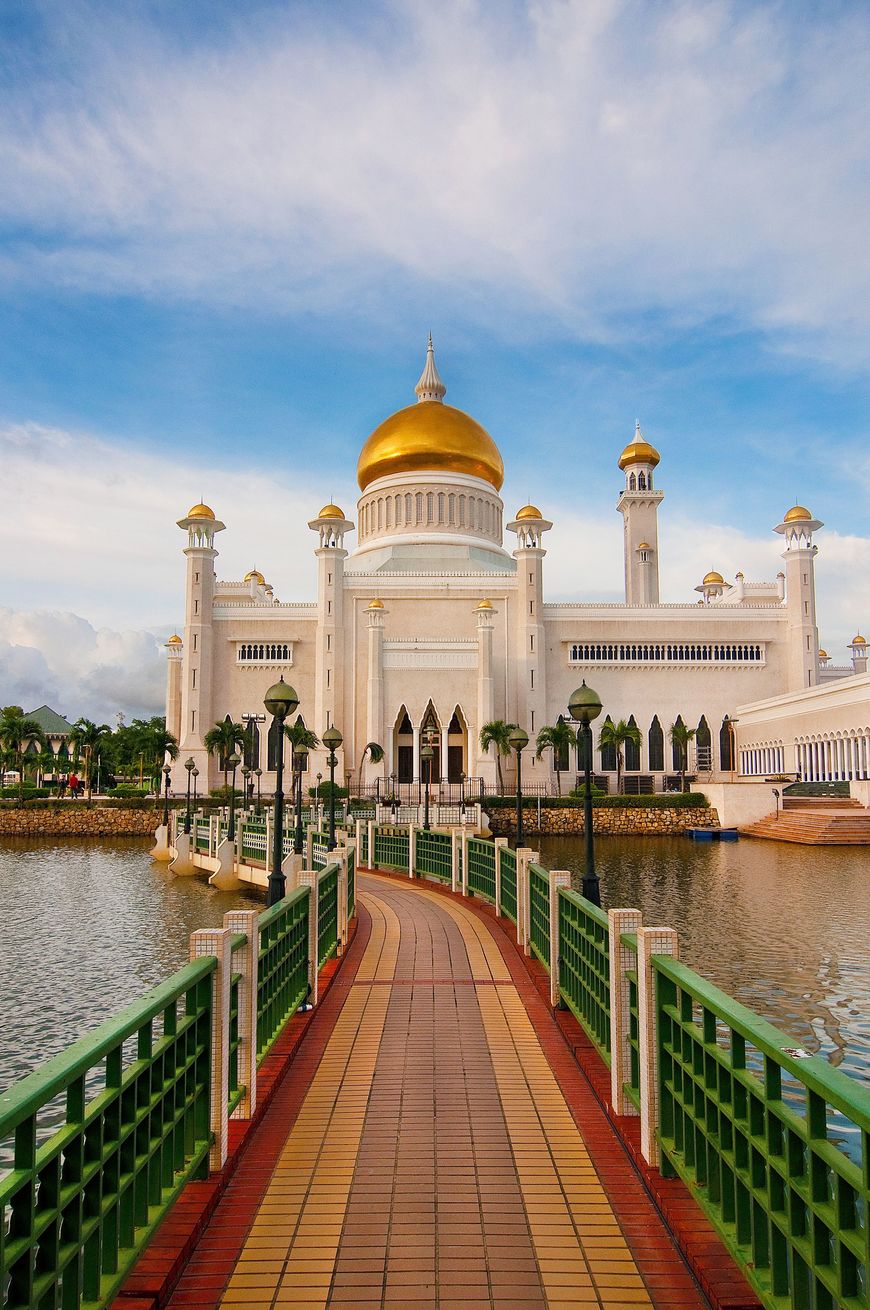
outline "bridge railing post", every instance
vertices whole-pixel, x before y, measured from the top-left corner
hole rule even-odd
[[[236,951],[231,963],[231,972],[239,973],[238,994],[238,1050],[237,1059],[238,1081],[245,1089],[243,1096],[231,1117],[238,1119],[248,1119],[252,1117],[257,1105],[257,995],[259,944],[259,916],[257,911],[240,909],[225,912],[223,925],[231,934],[244,933],[247,939],[245,946]]]
[[[571,876],[570,871],[550,870],[548,874],[549,888],[550,994],[550,1006],[555,1009],[560,1003],[560,964],[561,954],[559,928],[559,889],[571,886]]]
[[[376,869],[375,858],[375,839],[376,823],[370,819],[368,823],[367,848],[367,859],[366,863],[368,868],[372,869]]]
[[[190,937],[190,962],[205,956],[216,956],[217,966],[212,978],[210,1085],[210,1126],[213,1137],[209,1155],[210,1171],[219,1171],[226,1162],[228,1145],[228,1103],[230,1024],[230,999],[232,968],[231,934],[226,927],[195,930]]]
[[[308,926],[308,947],[307,956],[309,991],[308,1000],[313,1007],[318,1004],[319,985],[318,954],[319,924],[318,919],[319,903],[318,886],[319,872],[307,867],[298,874],[298,886],[307,886],[309,895]]]
[[[616,1114],[635,1117],[639,1112],[624,1089],[630,1074],[630,1028],[631,1024],[629,972],[637,969],[637,952],[622,941],[623,934],[637,933],[642,925],[642,913],[633,907],[608,910],[610,1013],[611,1041],[611,1101]]]
[[[451,831],[451,889],[454,894],[460,890],[461,884],[462,833],[454,827]]]
[[[344,844],[337,847],[331,854],[331,859],[337,862],[339,866],[337,893],[337,912],[336,916],[337,942],[336,953],[338,958],[342,956],[347,938],[348,910],[348,846]]]
[[[502,885],[501,856],[501,851],[508,845],[508,839],[504,837],[494,837],[495,856],[494,861],[495,870],[494,874],[495,894],[495,908],[496,916],[500,917],[502,913],[502,894],[501,889]]]
[[[527,846],[516,849],[517,865],[517,941],[526,955],[530,954],[530,882],[529,865],[538,860],[538,853]]]
[[[658,1156],[656,1138],[658,1123],[658,1058],[653,968],[652,957],[658,955],[679,956],[678,934],[674,929],[663,927],[639,927],[637,933],[638,1008],[641,1151],[645,1162],[658,1167]]]
[[[313,866],[313,850],[314,828],[311,824],[307,824],[305,832],[305,867],[310,870]]]
[[[408,875],[411,880],[416,877],[416,828],[413,822],[409,824],[408,867]]]

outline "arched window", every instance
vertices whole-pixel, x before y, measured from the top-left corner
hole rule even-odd
[[[460,526],[466,526],[466,497],[464,494],[460,494],[459,499],[459,522]]]
[[[637,488],[637,481],[636,476],[633,472],[629,478],[629,490],[634,492]]]
[[[641,757],[640,744],[626,739],[623,749],[625,770],[629,772],[636,772],[640,771],[641,765]],[[634,715],[631,715],[628,722],[631,727],[637,727],[636,721]]]
[[[646,477],[643,471],[638,475],[638,490],[646,490]]]
[[[683,767],[683,748],[677,740],[672,740],[672,767],[674,771],[680,771]],[[678,715],[673,726],[678,729],[684,726],[684,722],[680,714]]]
[[[648,747],[648,766],[651,772],[664,772],[664,733],[657,715],[651,721],[647,739]]]
[[[712,768],[712,741],[710,729],[705,716],[702,715],[697,726],[695,740],[696,746],[697,769],[708,770]]]
[[[456,507],[455,502],[456,500],[455,493],[449,493],[448,498],[448,523],[452,525],[455,523],[455,509]]]
[[[413,508],[412,493],[405,493],[405,510],[404,517],[405,525],[410,525],[413,520]]]
[[[616,746],[607,746],[600,749],[601,761],[601,767],[603,772],[615,772],[617,768]],[[610,715],[606,715],[604,723],[611,726],[613,722]]]
[[[260,765],[260,735],[258,723],[255,719],[249,719],[246,730],[244,748],[244,762],[249,768],[254,769]]]
[[[278,762],[283,753],[283,744],[285,739],[280,722],[277,718],[273,718],[267,737],[267,767],[269,771],[275,771],[278,766]]]
[[[733,727],[730,719],[726,716],[723,720],[719,736],[720,760],[720,766],[723,771],[732,771],[734,767],[733,734]]]

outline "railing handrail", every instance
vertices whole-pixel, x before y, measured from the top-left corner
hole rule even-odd
[[[121,1011],[103,1021],[100,1025],[54,1056],[0,1094],[0,1137],[7,1137],[26,1119],[67,1088],[71,1082],[84,1075],[108,1053],[171,1005],[192,986],[213,972],[217,963],[216,956],[203,956],[178,970]]]
[[[864,1117],[858,1125],[865,1131],[870,1130],[870,1089],[831,1065],[824,1058],[810,1054],[798,1057],[788,1054],[788,1049],[795,1049],[795,1041],[757,1013],[731,997],[694,970],[673,957],[653,955],[653,968],[694,996],[703,1007],[711,1011],[763,1054],[771,1058],[799,1083],[854,1120],[856,1115]]]
[[[607,913],[584,897],[581,893],[572,888],[559,888],[559,896],[564,897],[586,913],[606,930],[609,924]]]
[[[279,918],[301,898],[308,895],[308,888],[302,885],[291,892],[283,899],[260,913],[258,920],[258,926],[261,931]]]

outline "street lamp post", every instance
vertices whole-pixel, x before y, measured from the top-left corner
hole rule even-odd
[[[431,745],[427,744],[420,751],[421,760],[425,763],[424,817],[423,830],[430,831],[429,807],[430,803],[430,787],[432,763],[434,755],[434,750]]]
[[[522,787],[521,764],[522,752],[528,744],[529,738],[527,733],[521,727],[516,727],[510,732],[508,740],[511,746],[516,752],[517,772],[516,827],[516,843],[518,848],[524,844],[522,797]]]
[[[229,820],[227,837],[230,841],[234,841],[235,837],[235,809],[236,787],[236,772],[238,767],[241,762],[241,757],[234,751],[229,757],[228,762],[232,769],[232,780],[229,813]]]
[[[257,780],[257,817],[260,817],[261,813],[261,784],[262,770],[259,766],[254,770],[254,774]]]
[[[302,783],[302,771],[303,753],[296,752],[294,758],[294,767],[296,783],[295,812],[294,854],[302,855],[304,849],[303,834],[302,801],[303,788]]]
[[[163,826],[168,829],[169,819],[169,792],[171,768],[168,764],[163,766],[164,782],[164,797]]]
[[[299,700],[295,690],[283,681],[283,675],[278,683],[269,688],[264,699],[265,708],[277,722],[277,738],[279,745],[276,774],[276,783],[274,807],[274,836],[272,862],[268,883],[267,903],[270,907],[282,900],[285,894],[286,880],[282,870],[283,856],[283,787],[284,719],[298,707]]]
[[[464,814],[465,808],[465,789],[466,775],[464,771],[460,775],[460,783],[461,793],[460,808],[462,813]]]
[[[337,762],[336,751],[341,746],[343,739],[341,732],[334,726],[327,729],[323,735],[323,743],[330,752],[327,761],[330,772],[330,786],[329,807],[330,813],[328,851],[334,850],[336,845],[335,836],[335,785],[334,778]]]
[[[193,785],[193,807],[196,811],[197,799],[197,782],[199,775],[198,767],[195,766],[192,771]]]
[[[581,686],[573,692],[569,701],[569,711],[573,720],[579,723],[578,734],[578,745],[582,735],[584,764],[584,812],[585,868],[582,887],[584,897],[593,904],[600,907],[600,885],[595,867],[591,781],[592,739],[591,722],[600,714],[602,707],[601,699],[596,692],[587,686],[584,680]]]
[[[187,773],[186,806],[186,811],[184,829],[184,833],[189,835],[191,830],[191,773],[195,766],[195,762],[191,756],[185,762],[184,766]]]
[[[249,799],[249,784],[250,776],[252,771],[246,762],[242,767],[244,802],[243,808],[247,810]]]
[[[390,774],[391,790],[391,802],[394,820],[398,811],[398,797],[397,788],[398,776],[396,772]]]

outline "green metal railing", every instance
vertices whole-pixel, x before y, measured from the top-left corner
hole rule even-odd
[[[347,920],[352,919],[355,913],[356,875],[356,856],[354,846],[349,846],[347,854]]]
[[[361,866],[367,867],[369,862],[368,837],[368,823],[362,823],[360,827],[359,861]]]
[[[515,924],[517,923],[517,859],[515,850],[502,846],[499,856],[501,863],[501,905],[502,913]]]
[[[198,851],[208,851],[210,844],[210,821],[207,819],[197,819],[192,826],[195,846]]]
[[[848,1310],[870,1307],[870,1091],[817,1057],[807,1056],[776,1028],[671,957],[655,956],[653,962],[656,996],[659,1073],[659,1142],[663,1172],[677,1172],[710,1218],[765,1305],[773,1310]],[[856,1130],[860,1143],[857,1162],[849,1158],[836,1142],[838,1125]]]
[[[329,839],[328,833],[323,835],[319,833],[314,835],[312,843],[312,865],[315,870],[321,870],[325,868],[329,862],[329,856],[330,854],[328,845]]]
[[[240,1083],[238,1063],[240,1045],[239,1024],[239,986],[242,975],[233,969],[230,988],[229,1037],[228,1107],[230,1116],[242,1099],[246,1090],[245,1085]],[[232,935],[231,948],[233,953],[247,945],[247,935],[242,932]]]
[[[331,863],[319,876],[317,885],[318,925],[318,953],[317,966],[319,970],[336,952],[338,941],[338,901],[339,867],[338,863]]]
[[[289,1018],[293,1015],[308,993],[308,946],[309,890],[303,885],[259,916],[260,942],[257,984],[257,1058],[261,1061]]]
[[[409,834],[407,829],[381,825],[375,829],[374,840],[374,865],[379,868],[387,868],[407,872],[409,867]]]
[[[608,919],[605,913],[572,889],[560,888],[558,901],[560,962],[559,981],[560,996],[584,1029],[609,1068],[610,1062],[610,1004]]]
[[[469,891],[493,902],[495,901],[495,870],[496,848],[491,839],[469,838],[466,847],[468,865],[467,872],[467,886]]]
[[[625,1094],[639,1112],[640,1108],[640,1066],[638,979],[637,969],[625,971],[625,976],[629,990],[629,1029],[628,1036],[629,1058],[629,1079],[622,1084]],[[637,953],[637,935],[633,933],[622,933],[620,938],[622,945]]]
[[[447,833],[435,831],[426,831],[421,829],[416,834],[416,874],[431,877],[449,884],[452,880],[452,837]]]
[[[530,863],[528,867],[529,873],[529,944],[533,953],[548,971],[550,967],[550,905],[549,882],[547,871],[535,863]]]
[[[266,863],[267,855],[266,842],[267,832],[265,823],[254,823],[245,821],[241,831],[241,843],[240,854],[243,862],[256,861]]]
[[[14,1142],[13,1166],[0,1182],[0,1285],[6,1310],[107,1303],[186,1181],[206,1174],[210,1142],[211,1012],[213,957],[205,957],[185,967],[0,1096],[0,1142]],[[41,1141],[40,1118],[50,1102],[65,1096],[62,1125]]]

